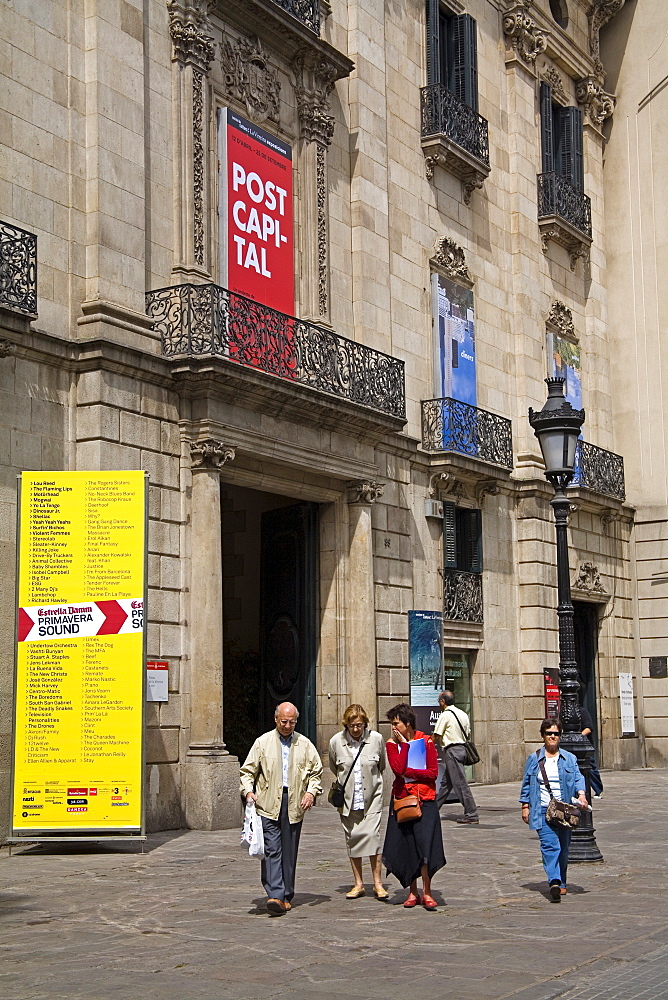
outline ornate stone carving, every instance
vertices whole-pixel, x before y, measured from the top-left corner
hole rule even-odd
[[[322,53],[315,53],[310,49],[302,49],[295,56],[292,64],[295,75],[295,93],[300,126],[301,137],[308,142],[314,141],[325,147],[329,146],[333,136],[335,121],[330,112],[329,97],[337,77],[336,67]]]
[[[484,500],[487,496],[495,496],[499,494],[500,490],[499,484],[494,480],[482,480],[477,485],[475,491],[475,496],[480,507],[482,507]]]
[[[0,342],[0,357],[2,358],[7,357],[14,353],[15,348],[15,344],[8,340],[2,339]]]
[[[604,594],[605,592],[597,566],[590,562],[585,562],[580,565],[577,576],[573,584],[573,589],[592,594]]]
[[[355,504],[372,505],[383,495],[385,486],[373,480],[361,480],[359,481],[351,481],[346,484],[347,490],[347,500],[349,504]]]
[[[598,77],[592,75],[580,79],[576,85],[576,98],[583,107],[585,115],[595,127],[600,128],[604,120],[612,116],[615,106],[615,100],[613,96],[604,92]]]
[[[203,97],[204,75],[197,69],[193,69],[193,248],[195,261],[199,266],[204,266],[204,212],[203,208],[204,188],[204,154],[203,131]]]
[[[553,240],[561,245],[564,245],[568,252],[571,271],[575,271],[578,259],[583,259],[585,266],[589,259],[589,245],[584,240],[580,240],[574,237],[569,240],[565,240],[562,230],[557,226],[540,226],[541,245],[542,253],[547,255],[550,241]]]
[[[207,74],[215,52],[214,39],[210,33],[211,25],[209,16],[215,5],[215,0],[167,0],[170,33],[174,50],[174,57],[179,63],[195,65],[203,74]]]
[[[463,198],[466,205],[470,204],[472,193],[477,189],[481,189],[488,172],[479,171],[473,168],[464,173],[460,168],[459,157],[451,153],[437,153],[425,156],[426,178],[432,180],[436,166],[442,166],[461,178],[463,190]]]
[[[619,513],[611,509],[607,509],[600,514],[600,519],[602,527],[602,531],[604,535],[608,535],[610,532],[610,526],[619,519]]]
[[[600,69],[601,83],[604,77],[603,67],[600,63],[600,54],[599,37],[600,29],[615,15],[621,10],[626,0],[593,0],[588,11],[591,53],[597,64]]]
[[[528,13],[533,0],[521,0],[503,15],[503,30],[518,57],[528,66],[533,67],[537,56],[546,51],[548,34],[540,29]]]
[[[565,90],[561,76],[557,70],[552,66],[548,66],[543,74],[543,80],[551,86],[553,95],[559,100],[566,104],[568,99]]]
[[[316,189],[317,211],[317,239],[318,261],[318,306],[320,316],[326,316],[328,305],[328,251],[327,214],[326,210],[327,204],[325,147],[318,142],[316,153]]]
[[[447,482],[451,475],[445,471],[440,473],[435,473],[430,476],[429,481],[428,496],[431,498],[437,498],[439,491],[439,484]]]
[[[239,38],[236,42],[224,37],[221,48],[221,66],[227,91],[244,104],[249,118],[258,123],[268,120],[278,123],[280,116],[280,83],[277,72],[269,66],[268,59],[261,42],[256,36]]]
[[[468,282],[471,280],[465,258],[464,250],[452,240],[447,237],[441,237],[434,245],[435,252],[431,259],[432,264],[443,269],[448,276],[456,280],[463,279]]]
[[[572,312],[561,301],[554,301],[551,306],[547,321],[547,325],[561,334],[575,339],[575,331],[572,316]]]
[[[191,465],[193,469],[219,469],[227,462],[235,459],[235,449],[227,446],[221,442],[210,438],[204,440],[190,443]]]

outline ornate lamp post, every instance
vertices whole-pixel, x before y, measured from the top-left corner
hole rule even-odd
[[[582,728],[578,695],[579,691],[578,666],[575,659],[574,612],[571,598],[567,530],[570,501],[565,491],[574,476],[576,445],[585,416],[584,410],[575,410],[564,396],[564,377],[546,378],[548,398],[542,410],[538,412],[529,409],[529,421],[539,442],[545,465],[545,476],[556,491],[551,503],[554,512],[556,527],[558,592],[560,717],[563,728],[562,748],[574,753],[586,782],[587,797],[591,802],[590,771],[594,748],[588,737],[581,734]],[[579,828],[574,832],[570,854],[570,861],[601,861],[602,856],[595,841],[592,814],[588,812],[583,814]]]

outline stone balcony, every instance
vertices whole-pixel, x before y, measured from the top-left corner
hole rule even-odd
[[[538,220],[541,237],[543,252],[547,252],[550,239],[563,247],[569,252],[571,270],[575,270],[578,258],[587,258],[592,239],[591,210],[591,199],[576,188],[563,176],[554,172],[538,174]]]
[[[36,235],[4,222],[0,222],[0,309],[31,319],[37,318],[37,239]]]
[[[625,501],[624,457],[581,440],[577,443],[575,467],[575,474],[571,485],[607,496],[622,502]]]
[[[421,144],[425,157],[428,177],[433,176],[434,168],[438,165],[443,166],[462,181],[465,203],[469,203],[473,190],[480,188],[490,171],[488,133],[488,122],[474,109],[465,104],[441,83],[421,88]]]
[[[384,422],[386,429],[399,429],[405,422],[405,383],[403,362],[309,322],[300,320],[211,283],[198,285],[184,284],[148,292],[146,310],[160,336],[163,356],[173,360],[179,371],[197,379],[197,371],[220,372],[211,376],[218,384],[227,383],[250,393],[255,389],[275,404],[281,395],[287,406],[300,393],[304,409],[313,408],[316,398],[329,398],[329,408],[348,408],[348,422],[353,412],[362,427],[365,412]]]
[[[507,470],[513,468],[512,431],[509,419],[460,401],[449,398],[422,400],[422,446],[424,450],[433,454],[453,453],[471,458]]]

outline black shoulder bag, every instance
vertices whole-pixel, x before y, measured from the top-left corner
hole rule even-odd
[[[360,746],[359,750],[342,784],[335,779],[328,794],[328,800],[334,807],[338,809],[343,807],[345,799],[344,794],[345,787],[355,766],[365,744],[364,740]]]
[[[453,715],[457,722],[462,734],[466,757],[465,762],[467,765],[471,765],[479,763],[481,759],[476,747],[472,740],[467,737],[462,725],[456,713],[449,708],[445,711],[450,711]]]
[[[552,792],[547,776],[547,774],[543,759],[538,757],[539,751],[536,751],[538,759],[538,765],[541,771],[545,787],[550,797],[550,801],[546,813],[546,821],[551,825],[560,825],[570,829],[576,828],[580,822],[581,814],[581,807],[573,804],[564,802],[555,798]]]

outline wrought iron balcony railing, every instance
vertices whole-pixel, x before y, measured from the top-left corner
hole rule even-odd
[[[512,469],[513,463],[511,420],[449,397],[422,401],[422,446],[428,452],[453,452],[479,459],[504,468]]]
[[[273,3],[290,14],[315,33],[319,35],[320,29],[320,7],[319,0],[272,0]]]
[[[0,222],[0,306],[34,316],[37,312],[37,287],[36,283],[37,267],[36,249],[37,245],[37,236],[7,223]]]
[[[464,150],[489,167],[488,122],[473,109],[461,101],[442,84],[438,83],[421,88],[421,138],[437,135],[445,135]]]
[[[563,176],[554,172],[538,174],[538,215],[539,219],[550,216],[555,216],[569,224],[588,238],[592,238],[591,213],[591,202],[589,197],[576,188]]]
[[[444,574],[444,599],[443,606],[444,619],[450,621],[459,621],[483,624],[483,608],[482,575],[478,573],[474,573],[453,569],[445,569]]]
[[[575,471],[572,485],[589,489],[621,501],[625,501],[624,460],[621,456],[579,439],[576,450]]]
[[[297,319],[213,284],[200,285],[184,284],[152,291],[147,294],[147,311],[161,337],[163,354],[170,357],[215,356],[377,410],[395,417],[405,418],[404,362],[308,322]]]

